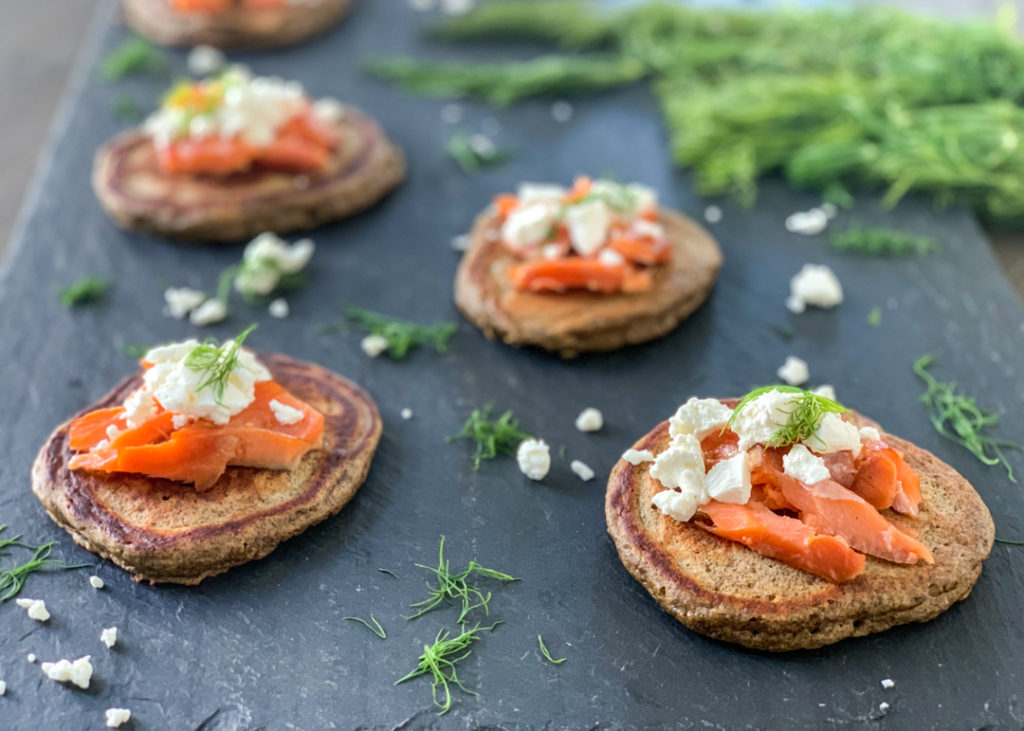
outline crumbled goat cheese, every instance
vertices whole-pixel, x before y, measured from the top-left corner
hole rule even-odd
[[[538,202],[519,206],[510,213],[502,225],[501,234],[503,241],[515,250],[520,250],[542,243],[547,236],[554,221],[554,209],[547,203]]]
[[[883,701],[879,704],[878,709],[880,713],[885,714],[889,711],[891,707],[888,702]]]
[[[699,503],[699,498],[697,494],[692,492],[679,492],[669,489],[655,494],[652,499],[652,503],[665,515],[673,518],[681,522],[688,522],[695,513]]]
[[[538,202],[548,203],[557,206],[568,191],[562,186],[557,184],[524,182],[519,184],[516,195],[520,205],[525,205]]]
[[[221,300],[217,298],[212,298],[207,300],[189,314],[189,320],[191,324],[201,327],[211,325],[223,321],[228,316],[228,310],[226,304]]]
[[[457,124],[463,119],[463,108],[458,104],[450,103],[443,106],[441,110],[441,117],[444,122],[448,124]]]
[[[105,582],[99,577],[95,575],[91,575],[88,580],[91,587],[97,590],[102,590],[105,586]]]
[[[572,471],[583,481],[589,481],[593,479],[595,475],[594,470],[580,460],[573,460],[570,466]]]
[[[891,679],[887,678],[880,681],[882,687],[886,689],[890,689],[894,687],[896,683]]]
[[[684,434],[691,434],[700,440],[717,430],[721,430],[728,422],[732,415],[733,410],[716,399],[699,399],[692,396],[688,401],[681,405],[670,419],[670,436],[674,437]]]
[[[164,292],[165,307],[164,314],[175,319],[183,319],[191,312],[201,305],[207,298],[206,294],[202,291],[186,287],[169,287]]]
[[[811,390],[813,393],[833,401],[836,401],[836,393],[834,387],[829,384],[823,384]]]
[[[108,728],[118,728],[122,725],[130,720],[132,715],[130,710],[125,708],[110,708],[105,711],[105,723]]]
[[[467,234],[461,234],[451,238],[451,246],[455,251],[464,252],[471,246],[471,237]]]
[[[830,472],[823,459],[813,453],[802,444],[794,444],[783,457],[784,473],[789,476],[803,483],[811,485],[831,477]]]
[[[157,405],[151,392],[141,387],[133,392],[125,401],[123,405],[125,418],[127,426],[134,429],[154,417],[157,412]]]
[[[646,462],[653,462],[655,458],[654,454],[649,450],[639,450],[630,448],[623,453],[622,458],[624,460],[632,465],[636,466]]]
[[[113,648],[118,639],[118,631],[117,627],[110,627],[102,630],[100,637],[101,642],[108,648]]]
[[[413,413],[412,409],[408,408],[403,408],[400,413],[401,418],[404,420],[411,420],[413,417]]]
[[[587,407],[580,413],[575,421],[575,427],[582,432],[595,432],[600,430],[603,426],[603,416],[601,411],[592,407]]]
[[[376,334],[371,334],[364,337],[361,342],[360,346],[364,353],[369,356],[374,358],[378,357],[388,350],[389,346],[389,342],[384,336]]]
[[[657,240],[664,238],[665,234],[664,227],[660,224],[641,218],[631,221],[630,227],[633,233],[642,238],[647,238]]]
[[[859,435],[862,442],[875,441],[881,441],[881,434],[877,428],[870,426],[864,426],[859,429]]]
[[[284,319],[288,317],[290,313],[289,305],[286,299],[282,298],[277,298],[270,303],[268,307],[268,313],[273,317],[280,319]]]
[[[337,125],[345,118],[348,113],[348,107],[337,99],[330,97],[323,97],[315,101],[312,106],[313,113],[318,120],[329,125]]]
[[[520,471],[531,480],[539,481],[543,479],[549,472],[551,462],[549,446],[542,440],[534,439],[527,439],[522,442],[517,449],[516,458]]]
[[[551,115],[556,122],[563,123],[567,123],[572,119],[574,112],[572,105],[568,102],[563,100],[556,100],[551,106]]]
[[[223,52],[217,48],[207,45],[196,45],[188,54],[186,62],[189,72],[195,76],[203,77],[212,75],[221,69],[226,65],[226,58]]]
[[[808,365],[803,359],[790,355],[786,359],[783,365],[778,369],[777,374],[780,379],[791,386],[800,386],[807,382],[810,376]]]
[[[598,255],[598,260],[606,266],[617,266],[625,263],[625,258],[618,252],[613,249],[607,248],[602,248]]]
[[[761,395],[744,406],[737,415],[731,428],[739,437],[739,450],[744,451],[757,444],[764,444],[770,441],[779,428],[788,424],[790,416],[796,405],[796,401],[801,398],[800,394],[788,393],[776,390],[772,390]]]
[[[5,681],[0,681],[0,696],[2,696],[6,694],[6,692],[7,686]]]
[[[59,682],[70,682],[82,689],[88,689],[93,671],[90,660],[91,656],[87,655],[72,662],[66,659],[62,659],[55,663],[49,662],[42,663],[41,668],[44,674],[52,680]]]
[[[849,450],[856,456],[860,455],[861,447],[861,440],[858,427],[844,420],[837,413],[827,413],[813,433],[805,442],[814,451],[820,454],[826,454]]]
[[[592,199],[567,207],[564,217],[564,221],[567,227],[572,247],[580,256],[589,256],[593,254],[604,245],[608,234],[608,229],[612,222],[612,216],[608,206],[602,199]]]
[[[791,232],[806,235],[815,235],[824,231],[828,227],[829,218],[826,212],[820,208],[813,208],[805,212],[796,212],[787,217],[785,224],[786,229]]]
[[[254,238],[247,246],[243,254],[242,265],[234,280],[234,286],[237,291],[248,297],[269,295],[278,287],[282,275],[293,275],[302,271],[309,262],[315,251],[315,243],[309,238],[299,240],[290,245],[274,233],[266,232]]]
[[[802,313],[808,305],[824,308],[831,308],[843,303],[843,292],[840,282],[832,270],[826,265],[805,264],[802,268],[790,281],[790,295],[785,304],[789,310],[797,314]]]
[[[269,403],[269,406],[274,415],[275,419],[282,425],[289,425],[296,424],[304,418],[304,413],[300,410],[281,402],[276,399],[272,399]]]
[[[703,499],[705,470],[702,450],[698,439],[692,435],[684,434],[674,438],[667,449],[657,456],[649,473],[664,486],[671,489],[680,488],[685,492],[694,492],[699,502]]]
[[[28,653],[26,657],[26,660],[30,663],[35,663],[37,659],[36,655],[33,653]]]
[[[705,483],[705,490],[708,498],[727,503],[745,504],[749,501],[752,489],[749,456],[748,452],[740,452],[732,457],[717,463],[707,472]]]
[[[188,424],[191,423],[192,419],[186,415],[180,414],[175,414],[172,418],[172,428],[176,430],[182,428]]]
[[[45,622],[49,620],[51,615],[48,611],[44,600],[39,599],[17,598],[16,605],[27,610],[27,616],[32,619],[41,622]]]
[[[714,224],[720,222],[724,216],[722,210],[719,206],[711,205],[705,208],[703,216],[706,222]]]

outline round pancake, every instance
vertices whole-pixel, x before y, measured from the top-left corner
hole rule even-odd
[[[325,414],[324,447],[306,454],[296,469],[289,471],[231,467],[210,490],[199,493],[190,485],[125,473],[112,475],[69,470],[68,423],[59,426],[41,450],[33,467],[31,486],[51,517],[68,531],[77,543],[124,568],[138,581],[192,585],[240,564],[266,556],[281,542],[338,512],[353,496],[365,479],[383,427],[374,401],[357,385],[321,367],[276,354],[256,353],[276,379],[293,394]],[[118,405],[141,383],[141,375],[130,376],[86,411]]]
[[[285,5],[279,8],[254,11],[237,7],[218,14],[200,13],[183,13],[173,10],[167,0],[122,0],[122,10],[126,24],[141,35],[159,44],[190,46],[204,44],[226,49],[265,49],[291,45],[326,31],[348,13],[353,0],[322,0]]]
[[[927,451],[887,433],[883,439],[903,453],[906,461],[921,477],[922,502],[918,520],[909,519],[887,510],[882,513],[900,528],[911,528],[934,555],[935,564],[899,565],[868,556],[864,573],[845,584],[835,584],[761,555],[743,545],[717,537],[690,523],[681,523],[662,514],[650,501],[663,486],[649,475],[650,462],[634,466],[620,459],[610,475],[606,497],[606,522],[623,564],[664,609],[692,630],[717,639],[760,650],[777,651],[817,648],[846,638],[878,632],[900,624],[928,621],[968,596],[994,543],[994,525],[980,496],[960,474]],[[659,453],[670,441],[668,422],[662,423],[633,446]]]
[[[309,228],[356,213],[375,203],[404,180],[405,165],[401,152],[385,135],[377,123],[363,113],[348,107],[336,127],[340,142],[326,172],[305,175],[258,169],[224,178],[210,176],[168,175],[161,171],[152,139],[140,129],[128,130],[101,147],[95,160],[91,184],[102,206],[116,223],[125,229],[190,241],[215,242],[239,242],[267,231],[280,233]]]
[[[670,210],[660,209],[659,218],[673,247],[671,262],[654,269],[654,286],[649,292],[629,294],[605,294],[577,291],[562,293],[536,293],[515,291],[506,271],[518,261],[500,242],[500,219],[492,210],[485,211],[477,219],[470,234],[471,242],[458,269],[455,284],[455,301],[462,313],[489,337],[499,337],[507,344],[516,346],[533,345],[571,357],[583,352],[606,351],[657,338],[672,330],[702,304],[710,293],[722,263],[721,251],[708,233],[689,218]]]

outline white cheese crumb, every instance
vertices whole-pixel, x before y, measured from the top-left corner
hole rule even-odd
[[[129,428],[136,428],[156,415],[157,405],[151,392],[143,388],[139,388],[130,395],[123,404],[126,423]]]
[[[288,317],[290,313],[289,305],[286,299],[282,298],[276,298],[268,305],[268,313],[273,317],[280,319],[284,319]]]
[[[87,655],[71,662],[66,659],[62,659],[55,663],[49,662],[42,663],[41,668],[48,678],[57,682],[70,682],[82,689],[88,689],[93,671],[90,660],[91,656]]]
[[[457,124],[463,119],[463,108],[458,104],[450,103],[443,106],[441,110],[441,117],[444,122],[448,124]]]
[[[829,221],[829,217],[825,211],[820,208],[813,208],[805,212],[796,212],[787,217],[785,224],[786,229],[791,232],[806,235],[815,235],[820,233],[826,229]]]
[[[890,678],[886,678],[880,681],[881,686],[886,689],[890,689],[895,686],[895,682]]]
[[[684,434],[674,438],[667,449],[657,456],[650,470],[651,475],[667,488],[679,488],[686,492],[694,493],[698,502],[703,500],[705,470],[702,450],[699,440],[691,434]]]
[[[834,401],[836,400],[836,393],[834,387],[829,384],[823,384],[813,389],[812,388],[812,393]]]
[[[812,485],[823,480],[830,478],[830,472],[822,458],[815,455],[802,444],[794,444],[783,457],[784,473],[789,476],[805,484]]]
[[[548,473],[551,462],[549,446],[542,440],[534,439],[526,439],[519,445],[516,455],[518,465],[521,472],[530,479],[537,481],[542,480]]]
[[[283,425],[289,425],[296,424],[305,417],[302,411],[281,402],[276,399],[272,399],[269,403],[270,408],[278,422]]]
[[[97,590],[101,590],[105,587],[105,583],[99,576],[91,575],[88,580],[91,587]]]
[[[752,487],[748,452],[740,452],[732,457],[717,463],[706,473],[705,488],[707,497],[721,502],[739,504],[745,504],[749,501]]]
[[[482,157],[488,157],[492,155],[496,152],[496,148],[495,144],[491,138],[481,133],[474,133],[469,137],[468,144],[471,150],[478,155]]]
[[[859,435],[862,442],[873,441],[881,441],[881,434],[877,428],[870,426],[864,426],[859,429]]]
[[[720,222],[723,217],[723,211],[719,206],[711,205],[704,208],[704,218],[706,222],[714,224]]]
[[[878,709],[882,714],[886,713],[890,710],[891,706],[888,702],[883,701],[879,704]]]
[[[222,300],[216,298],[212,298],[207,300],[189,314],[189,321],[194,325],[202,327],[214,324],[222,321],[227,318],[228,313],[227,306]]]
[[[5,681],[0,681],[0,696],[2,696],[6,694],[6,692],[7,686]]]
[[[578,430],[582,432],[595,432],[600,430],[603,426],[603,416],[601,411],[592,407],[587,407],[580,413],[575,421],[575,425]]]
[[[375,334],[371,334],[362,339],[360,346],[364,353],[369,356],[374,358],[378,357],[388,350],[389,346],[388,340],[381,335]]]
[[[131,719],[131,710],[124,708],[110,708],[105,711],[105,723],[108,728],[118,728]]]
[[[593,479],[595,475],[594,470],[580,460],[573,460],[570,466],[572,471],[583,481],[589,481]]]
[[[118,631],[117,627],[110,627],[102,630],[100,637],[101,642],[108,648],[113,648],[118,639]]]
[[[470,247],[471,241],[471,237],[467,234],[459,234],[451,239],[451,245],[452,249],[458,252],[464,252]]]
[[[592,199],[568,207],[564,215],[564,222],[567,227],[572,247],[580,256],[589,256],[595,253],[604,245],[612,219],[611,211],[606,203],[599,199]]]
[[[731,427],[739,437],[739,449],[745,451],[757,444],[764,444],[769,442],[779,428],[789,423],[790,416],[796,405],[796,401],[802,397],[800,394],[788,393],[773,389],[761,395],[747,404],[739,412]]]
[[[824,308],[831,308],[843,303],[843,292],[841,284],[832,270],[827,265],[805,264],[802,268],[790,281],[790,295],[785,304],[789,310],[797,314],[802,313],[808,305]]]
[[[441,0],[441,12],[447,15],[463,15],[471,11],[475,4],[476,0]]]
[[[181,414],[174,414],[172,418],[172,426],[174,430],[180,429],[187,425],[192,420],[188,416]]]
[[[406,407],[401,410],[400,415],[403,420],[411,420],[413,417],[413,412],[411,408]]]
[[[692,396],[688,401],[681,405],[670,419],[670,436],[674,437],[684,434],[691,434],[700,440],[725,426],[731,417],[733,410],[716,399],[709,398],[701,399]]]
[[[828,202],[824,202],[817,208],[825,214],[827,218],[831,220],[831,219],[835,218],[838,213],[838,209],[835,204]]]
[[[680,493],[670,489],[655,494],[652,499],[652,503],[665,515],[683,522],[689,521],[695,513],[700,499],[695,493],[686,491]]]
[[[547,203],[537,202],[538,203],[522,204],[511,212],[505,220],[501,229],[502,240],[509,246],[515,250],[521,250],[541,243],[546,238],[554,220],[554,208]]]
[[[525,205],[531,203],[541,202],[559,206],[567,191],[562,185],[548,183],[522,182],[517,187],[516,196],[520,205]]]
[[[28,653],[26,657],[26,660],[30,663],[35,663],[37,659],[37,656],[33,653]]]
[[[655,458],[654,454],[649,450],[639,450],[630,448],[622,454],[622,459],[635,466],[647,462],[653,462]]]
[[[46,607],[45,601],[40,599],[18,598],[16,601],[17,606],[26,609],[28,617],[39,622],[47,622],[51,616]]]
[[[800,386],[806,383],[810,377],[808,365],[803,359],[790,355],[786,359],[783,365],[778,369],[777,374],[780,379],[791,386]]]
[[[604,266],[619,266],[625,262],[625,258],[618,252],[609,248],[602,248],[598,254],[598,259]]]
[[[189,72],[195,76],[203,77],[212,75],[218,71],[226,65],[226,58],[223,52],[216,48],[208,45],[199,45],[192,48],[187,57],[187,65]]]
[[[812,449],[820,454],[828,454],[848,450],[852,452],[854,456],[859,456],[861,449],[861,440],[858,427],[845,421],[837,413],[827,413],[809,439],[805,440]]]
[[[338,124],[345,118],[348,113],[348,107],[336,98],[330,97],[322,97],[313,102],[313,112],[317,119],[328,124]]]
[[[572,105],[568,102],[564,100],[558,100],[553,103],[551,107],[551,113],[554,120],[560,123],[567,123],[572,119],[574,112]]]
[[[201,305],[207,297],[205,293],[199,290],[185,287],[169,287],[164,292],[165,305],[164,314],[175,319],[183,319],[192,311]]]

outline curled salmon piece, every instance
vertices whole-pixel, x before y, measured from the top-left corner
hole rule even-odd
[[[626,268],[623,264],[607,265],[598,260],[579,257],[547,260],[543,259],[534,260],[510,267],[509,276],[513,286],[520,290],[536,292],[561,292],[583,289],[595,292],[612,293],[621,289],[626,278]]]

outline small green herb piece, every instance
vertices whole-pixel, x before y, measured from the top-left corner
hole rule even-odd
[[[258,325],[253,324],[224,346],[218,346],[213,339],[208,339],[203,343],[194,347],[185,357],[184,364],[187,368],[202,373],[203,377],[196,390],[201,391],[208,388],[214,392],[216,403],[221,402],[226,384],[237,364],[241,347],[245,339]]]
[[[447,342],[456,332],[457,326],[451,322],[439,322],[427,327],[410,321],[394,318],[361,308],[354,307],[346,309],[346,316],[355,326],[368,333],[381,336],[389,342],[387,352],[390,357],[397,360],[405,357],[410,349],[423,345],[429,345],[439,354],[447,353]]]
[[[378,572],[388,575],[396,579],[400,578],[399,577],[391,571],[387,569],[381,568],[377,568]]]
[[[491,592],[485,593],[468,581],[473,574],[505,582],[511,582],[520,580],[505,573],[484,567],[472,560],[464,570],[456,574],[451,573],[449,561],[444,558],[444,547],[445,537],[441,536],[437,568],[419,564],[415,565],[433,573],[437,580],[437,586],[427,583],[429,597],[410,606],[417,611],[407,619],[415,619],[433,610],[443,603],[449,602],[462,604],[457,621],[461,626],[471,610],[481,608],[488,615]]]
[[[81,305],[95,304],[102,300],[110,286],[110,282],[100,277],[92,276],[86,276],[73,283],[61,291],[59,296],[63,305],[69,308]]]
[[[920,256],[938,253],[941,249],[940,243],[931,236],[912,233],[896,229],[879,227],[854,227],[846,230],[833,232],[830,237],[830,244],[833,249],[843,252],[872,256],[889,256],[893,257]]]
[[[440,709],[439,715],[447,713],[451,706],[451,698],[450,685],[454,685],[467,694],[476,695],[475,692],[465,687],[457,675],[456,664],[467,657],[473,652],[468,647],[480,639],[479,634],[485,629],[477,625],[470,629],[465,629],[456,637],[449,639],[450,632],[443,629],[439,630],[432,645],[425,645],[423,654],[419,658],[419,664],[415,669],[395,682],[396,685],[429,673],[432,677],[432,696],[434,705]],[[443,692],[443,701],[439,696],[439,687]],[[496,625],[489,628],[492,632]]]
[[[532,436],[519,428],[519,422],[514,418],[511,410],[507,410],[495,421],[491,422],[492,404],[487,404],[482,408],[474,409],[459,433],[447,438],[447,441],[466,439],[475,441],[474,469],[479,469],[482,460],[495,458],[499,454],[514,455],[519,443]]]
[[[791,341],[795,336],[795,332],[794,328],[788,325],[781,325],[777,324],[770,327],[779,335],[779,337],[786,341]]]
[[[792,386],[776,385],[761,387],[752,391],[743,397],[734,409],[726,428],[732,426],[744,407],[765,393],[776,391],[802,395],[796,401],[787,423],[779,428],[765,445],[769,447],[783,447],[810,439],[827,413],[842,413],[848,411],[846,407],[826,397]]]
[[[938,360],[934,354],[925,354],[913,363],[913,371],[926,383],[926,390],[920,399],[928,411],[931,423],[942,436],[963,446],[986,465],[1003,464],[1010,480],[1016,482],[1012,468],[1005,456],[1004,449],[1021,449],[1020,445],[1007,440],[997,439],[982,433],[985,429],[997,426],[1000,418],[999,413],[981,408],[976,403],[976,399],[957,392],[958,385],[954,382],[939,382],[928,370]]]
[[[997,542],[1009,545],[1020,546],[1024,546],[1024,541],[1017,541],[996,537],[993,539]]]
[[[27,562],[18,566],[0,569],[0,592],[5,592],[0,598],[0,603],[6,602],[19,594],[29,576],[34,573],[41,571],[74,569],[88,567],[92,564],[84,564],[72,565],[56,559],[51,559],[50,555],[54,542],[52,541],[39,546],[31,546],[20,541],[18,537],[0,542],[0,552],[6,553],[6,549],[13,546],[25,548],[33,551],[33,557]],[[6,526],[0,526],[0,531],[4,530]]]
[[[882,317],[882,308],[876,305],[872,307],[868,314],[867,319],[868,324],[873,327],[878,327],[881,325]]]
[[[471,135],[464,132],[458,132],[450,138],[446,147],[448,154],[458,165],[465,174],[471,175],[477,172],[482,168],[500,164],[511,158],[512,152],[509,148],[498,148],[488,137],[481,135]]]
[[[386,639],[387,635],[384,629],[371,613],[370,616],[369,621],[358,617],[343,617],[343,619],[357,622],[363,624],[375,634],[382,639]]]
[[[553,658],[545,644],[540,633],[537,637],[542,656],[551,663],[557,665],[565,662],[567,658],[563,658],[557,659]]]
[[[168,70],[169,64],[165,53],[146,41],[138,37],[131,37],[123,42],[105,57],[101,65],[101,74],[106,81],[116,81],[127,75],[134,74],[160,75]]]
[[[114,115],[119,118],[131,120],[139,119],[142,115],[142,110],[138,103],[130,96],[124,93],[119,93],[114,98],[111,105],[111,109]]]
[[[150,350],[151,346],[139,344],[125,343],[118,344],[119,351],[126,356],[136,359],[141,358]]]

